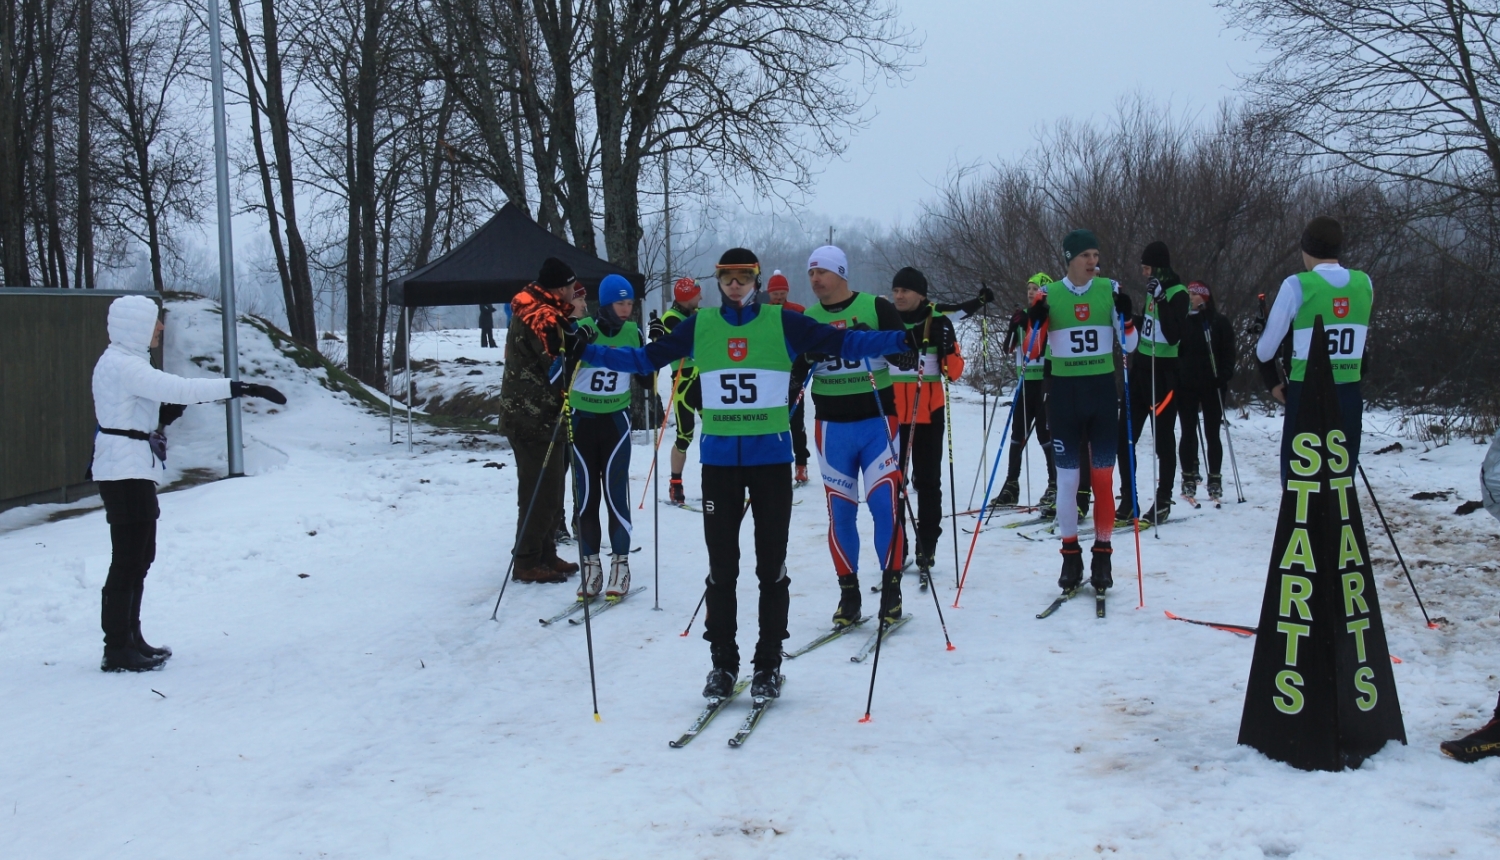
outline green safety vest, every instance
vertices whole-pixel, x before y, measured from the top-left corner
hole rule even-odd
[[[687,357],[677,362],[674,366],[674,375],[680,372],[681,378],[690,378],[695,371],[696,366],[693,357]],[[676,320],[678,324],[692,316],[696,316],[696,311],[692,314],[685,314],[674,305],[661,315],[662,321]]]
[[[887,366],[888,375],[893,383],[941,382],[942,378],[940,359],[938,354],[939,344],[933,341],[922,351],[919,364],[909,371],[893,366]],[[938,320],[945,315],[934,307],[931,308],[932,328],[938,328]],[[905,325],[908,330],[915,329],[927,324],[925,320]],[[929,339],[936,333],[929,330]],[[859,366],[863,369],[863,361]]]
[[[1082,296],[1073,294],[1062,281],[1052,282],[1045,289],[1049,310],[1047,342],[1053,377],[1075,377],[1109,374],[1114,370],[1113,353],[1115,324],[1113,284],[1109,279],[1096,276]]]
[[[821,396],[854,395],[867,395],[869,391],[869,371],[873,371],[877,389],[885,389],[891,386],[891,376],[888,364],[882,356],[868,359],[868,371],[865,360],[836,360],[818,363],[813,372],[812,393]],[[863,322],[873,330],[880,329],[874,295],[856,292],[853,302],[842,311],[829,311],[820,304],[807,308],[805,315],[820,323],[831,325],[837,328],[846,329]]]
[[[593,413],[613,413],[629,407],[631,399],[630,374],[591,365],[581,360],[574,377],[569,398],[570,408],[579,411]],[[609,336],[600,333],[593,342],[599,346],[633,348],[643,345],[639,329],[634,321],[626,321],[615,335]],[[592,317],[579,320],[578,325],[598,330],[597,322]]]
[[[695,324],[693,354],[701,383],[703,431],[705,435],[730,436],[769,435],[790,432],[788,397],[792,360],[787,351],[780,308],[762,307],[753,320],[741,326],[731,326],[719,312],[699,313]]]
[[[1018,332],[1015,351],[1017,362],[1023,366],[1023,378],[1029,382],[1044,379],[1045,363],[1048,357],[1045,343],[1043,340],[1043,348],[1035,359],[1027,358],[1026,351],[1033,338],[1030,322],[1017,327]]]
[[[1141,354],[1163,358],[1176,358],[1179,352],[1179,345],[1169,344],[1161,329],[1158,301],[1153,297],[1148,297],[1142,323],[1142,330],[1138,349]],[[1179,283],[1165,289],[1161,302],[1169,301],[1178,295],[1186,292],[1186,288]]]
[[[1345,287],[1337,288],[1316,272],[1305,272],[1298,275],[1302,291],[1302,302],[1293,323],[1293,356],[1290,380],[1299,382],[1304,381],[1315,319],[1319,316],[1323,318],[1335,383],[1360,382],[1365,343],[1372,310],[1373,296],[1372,286],[1368,274],[1350,269],[1350,281]]]

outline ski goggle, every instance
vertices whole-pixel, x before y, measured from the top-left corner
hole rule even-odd
[[[719,269],[715,274],[720,285],[726,287],[732,284],[748,285],[753,284],[758,274],[758,268],[747,268],[738,267]]]

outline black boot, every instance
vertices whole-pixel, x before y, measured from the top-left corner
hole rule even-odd
[[[1112,572],[1112,547],[1110,542],[1096,540],[1092,547],[1091,574],[1091,583],[1096,592],[1102,594],[1113,585]]]
[[[1221,476],[1217,474],[1209,474],[1207,481],[1207,493],[1212,500],[1217,501],[1221,500],[1223,495],[1222,482]]]
[[[1020,490],[1018,480],[1014,478],[1008,478],[990,504],[991,507],[1007,507],[1014,506],[1018,503]]]
[[[1044,517],[1055,517],[1056,513],[1056,508],[1057,488],[1055,482],[1049,482],[1039,501],[1040,515]]]
[[[1442,742],[1439,747],[1443,754],[1463,762],[1473,762],[1486,757],[1500,755],[1500,701],[1497,701],[1496,710],[1491,720],[1484,726],[1475,732],[1458,740]]]
[[[1080,489],[1077,494],[1076,499],[1080,518],[1086,517],[1090,510],[1092,498],[1092,493],[1090,489]]]
[[[172,650],[167,647],[154,647],[148,644],[141,635],[140,622],[140,610],[143,594],[143,586],[135,588],[132,596],[131,617],[131,625],[137,649],[146,656],[163,662],[172,656]]]
[[[707,699],[722,699],[728,697],[732,692],[737,679],[736,674],[728,669],[715,666],[708,674],[703,692],[703,696]]]
[[[1081,548],[1076,537],[1064,539],[1060,552],[1063,557],[1062,569],[1058,582],[1059,587],[1064,591],[1069,591],[1079,587],[1082,581],[1083,567]]]
[[[159,668],[163,660],[146,654],[138,650],[131,624],[133,594],[127,591],[121,592],[101,591],[101,626],[105,635],[101,671],[124,671],[141,672]]]
[[[887,623],[897,621],[902,616],[902,597],[901,588],[902,572],[898,570],[888,570],[883,573],[883,584],[880,603],[880,618]]]
[[[833,622],[836,627],[841,627],[851,625],[859,621],[861,616],[861,595],[857,575],[852,573],[845,576],[838,577],[840,592],[839,604],[833,616]]]
[[[752,677],[751,694],[753,699],[768,699],[779,698],[783,679],[778,667],[771,668],[758,668]]]
[[[1144,514],[1140,518],[1142,522],[1148,522],[1155,525],[1165,522],[1169,519],[1173,501],[1169,498],[1158,498],[1155,505]]]

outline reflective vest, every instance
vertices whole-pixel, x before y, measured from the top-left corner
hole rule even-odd
[[[691,356],[680,360],[673,365],[674,376],[680,371],[680,376],[685,379],[691,378],[695,371],[695,361]],[[676,321],[671,328],[692,316],[697,316],[696,311],[691,314],[683,313],[675,304],[661,315],[662,321],[674,320]]]
[[[693,352],[701,385],[703,431],[704,435],[733,436],[769,435],[790,432],[788,398],[792,360],[787,351],[780,307],[770,310],[763,308],[751,322],[738,326],[730,325],[719,312],[699,313],[695,324]]]
[[[569,398],[570,409],[591,413],[613,413],[629,407],[631,399],[630,374],[591,365],[581,360],[574,377]],[[639,329],[634,321],[626,321],[615,335],[611,336],[600,333],[593,342],[599,346],[635,348],[643,345]],[[577,324],[598,330],[597,323],[591,318],[583,318]]]
[[[904,370],[898,367],[888,365],[887,372],[892,382],[913,384],[921,382],[942,382],[942,376],[940,358],[938,354],[939,346],[936,342],[931,342],[922,350],[919,364],[911,370]],[[934,333],[931,329],[939,329],[938,320],[945,315],[932,306],[931,311],[931,327],[929,331],[929,341]],[[905,324],[908,330],[919,328],[928,324],[926,320]]]
[[[1049,308],[1047,343],[1053,376],[1074,377],[1107,374],[1114,371],[1113,353],[1115,326],[1115,315],[1113,286],[1109,278],[1095,277],[1082,295],[1075,295],[1060,281],[1047,285],[1045,291]]]
[[[1179,352],[1179,345],[1168,343],[1161,328],[1158,299],[1148,296],[1146,307],[1142,320],[1142,330],[1138,350],[1141,354],[1163,358],[1176,358]],[[1168,302],[1178,295],[1186,293],[1186,288],[1179,283],[1165,289],[1160,302]]]
[[[1350,269],[1350,281],[1345,287],[1337,288],[1316,272],[1305,272],[1298,275],[1302,291],[1302,302],[1292,325],[1293,343],[1293,356],[1290,380],[1299,382],[1304,381],[1315,319],[1319,316],[1323,318],[1335,383],[1359,382],[1361,378],[1362,361],[1374,295],[1368,274]]]
[[[888,364],[882,356],[865,360],[832,360],[818,363],[813,372],[812,393],[821,396],[857,395],[868,396],[870,389],[869,372],[873,371],[877,389],[885,389],[891,386],[891,376]],[[820,304],[807,309],[804,314],[818,322],[842,329],[852,328],[863,321],[872,330],[880,329],[874,295],[855,292],[855,298],[843,311],[829,311]]]

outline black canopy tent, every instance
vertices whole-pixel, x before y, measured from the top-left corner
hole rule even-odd
[[[545,258],[556,257],[569,265],[593,298],[600,282],[606,275],[619,274],[631,282],[640,296],[645,286],[645,277],[578,249],[539,226],[521,207],[509,202],[485,224],[450,252],[413,272],[390,282],[390,304],[402,308],[506,303],[536,277]]]
[[[547,257],[556,257],[569,265],[592,299],[596,297],[600,280],[615,273],[629,280],[639,297],[644,293],[645,279],[641,274],[624,269],[577,248],[539,226],[521,207],[508,202],[485,224],[448,253],[410,273],[389,282],[389,304],[401,308],[407,337],[406,377],[410,386],[410,334],[411,308],[506,303],[535,278]],[[407,450],[412,445],[411,391],[407,392]],[[394,400],[389,403],[393,439]]]

